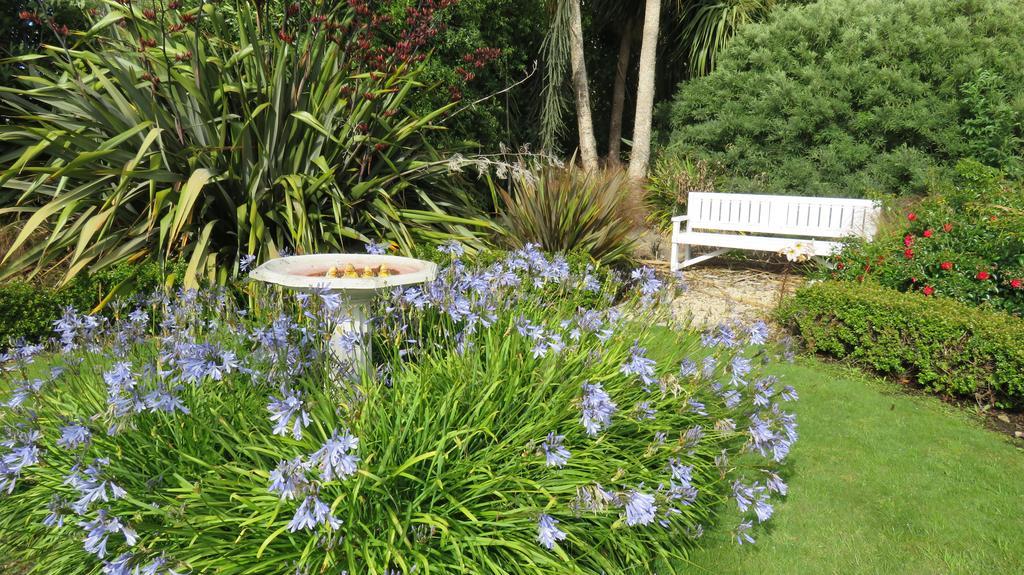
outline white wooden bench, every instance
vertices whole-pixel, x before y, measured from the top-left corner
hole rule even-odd
[[[693,192],[688,195],[687,215],[672,218],[673,224],[670,266],[673,271],[699,263],[733,249],[778,252],[797,244],[811,256],[826,256],[837,252],[842,246],[840,239],[853,236],[869,239],[875,234],[881,207],[876,201],[857,199]],[[691,246],[706,246],[719,248],[709,253],[691,258]],[[683,261],[679,262],[680,246],[683,253]],[[680,228],[685,221],[685,230]]]

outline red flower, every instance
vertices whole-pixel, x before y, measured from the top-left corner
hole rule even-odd
[[[944,223],[943,228],[944,232],[951,232],[953,228],[953,224],[949,223]]]
[[[290,44],[294,40],[293,36],[289,35],[286,31],[282,29],[283,30],[279,30],[278,35],[279,39],[284,42]]]
[[[907,234],[904,238],[904,245],[908,248],[912,246],[914,242],[914,238],[911,234]]]
[[[909,248],[904,251],[904,257],[907,259],[911,259],[914,257],[914,253],[912,249]]]
[[[290,16],[294,16],[298,14],[300,10],[300,7],[298,3],[291,3],[287,8],[287,14]]]
[[[923,294],[927,296],[932,296],[933,295],[935,290],[932,286],[928,285],[927,285],[922,288],[922,290]]]
[[[933,230],[929,229],[926,229],[923,233],[923,237],[927,238],[931,238],[934,234]]]
[[[909,221],[914,221],[918,218],[917,217],[916,213],[912,212],[911,212],[909,213],[908,213],[907,217]]]
[[[845,264],[841,262],[836,266],[838,270],[842,270],[845,269]]]
[[[912,284],[918,283],[917,282],[917,278],[915,277],[911,277],[910,280]]]
[[[146,8],[148,9],[143,9],[143,15],[145,19],[149,20],[153,20],[156,18],[156,14],[155,10]]]
[[[995,215],[991,215],[989,219],[993,222],[997,221],[997,217]]]
[[[977,273],[976,278],[977,279],[982,281],[990,279],[990,275],[988,271],[982,270]]]
[[[1018,278],[1014,278],[1009,283],[1010,287],[1014,289],[1022,289],[1024,286],[1024,280]]]
[[[940,264],[940,268],[943,270],[948,271],[952,269],[953,267],[953,263],[949,261],[945,261]]]

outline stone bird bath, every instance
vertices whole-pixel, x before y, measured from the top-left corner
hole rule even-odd
[[[250,272],[250,278],[301,292],[320,290],[339,293],[347,319],[339,323],[331,340],[331,350],[340,362],[351,362],[354,367],[370,368],[370,346],[368,314],[371,302],[378,292],[396,287],[423,283],[436,278],[437,264],[428,261],[398,256],[364,254],[315,254],[282,257],[265,262]],[[358,340],[365,343],[354,352],[347,351],[341,344],[342,337],[351,331],[360,334]]]

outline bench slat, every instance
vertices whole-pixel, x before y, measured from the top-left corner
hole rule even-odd
[[[681,232],[680,234],[673,236],[673,241],[678,244],[693,245],[762,251],[777,252],[796,243],[800,243],[811,247],[812,255],[823,256],[831,255],[842,247],[842,243],[834,241],[801,239],[717,233],[693,232]]]

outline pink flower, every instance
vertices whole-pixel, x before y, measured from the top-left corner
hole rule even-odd
[[[933,230],[929,229],[926,229],[923,233],[923,237],[927,238],[931,238],[934,234]]]
[[[932,296],[933,295],[935,290],[932,286],[928,285],[927,285],[922,288],[922,290],[923,294],[927,296]]]
[[[908,248],[904,251],[904,257],[907,259],[911,259],[914,257],[914,253],[912,249]]]
[[[907,217],[909,221],[915,221],[917,220],[917,216],[916,213],[912,212],[911,212],[909,213],[908,213]]]
[[[953,267],[953,263],[949,261],[945,261],[940,264],[940,268],[943,270],[948,271],[952,269]]]
[[[977,279],[982,281],[990,279],[990,275],[988,271],[982,270],[977,273],[976,278]]]

